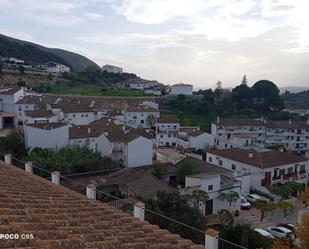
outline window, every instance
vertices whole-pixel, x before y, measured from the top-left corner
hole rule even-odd
[[[212,162],[212,157],[209,157],[208,161],[211,162]]]
[[[76,117],[76,114],[71,115],[74,117]]]
[[[85,117],[88,117],[88,114],[85,114]]]
[[[236,170],[236,165],[234,164],[232,164],[232,170]]]
[[[84,114],[81,114],[81,117],[84,117]]]
[[[144,120],[139,121],[142,123],[140,124],[144,124]]]
[[[222,166],[223,165],[223,161],[219,159],[219,165]]]
[[[18,111],[21,111],[22,109],[20,105],[18,108]]]
[[[209,185],[208,187],[208,191],[212,191],[213,189],[213,185]]]
[[[25,109],[28,109],[30,107],[26,106],[25,105]]]

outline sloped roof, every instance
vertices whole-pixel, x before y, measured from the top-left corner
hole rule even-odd
[[[55,114],[50,110],[43,110],[39,111],[24,111],[25,115],[33,118],[48,118],[54,116],[56,116],[56,114]]]
[[[6,87],[4,88],[0,88],[0,95],[12,95],[19,91],[21,88],[19,87]]]
[[[33,124],[26,124],[26,126],[27,126],[40,129],[46,130],[55,129],[66,126],[67,125],[69,124],[63,123],[35,123]]]
[[[28,240],[23,239],[13,240],[0,240],[0,248],[63,249],[83,249],[87,248],[124,249],[156,249],[160,248],[181,249],[201,249],[205,247],[195,245],[189,240],[182,239],[180,236],[172,234],[146,222],[142,222],[123,212],[98,201],[91,200],[84,196],[63,187],[55,185],[45,179],[35,176],[13,167],[0,162],[0,185],[1,189],[0,196],[0,216],[1,232],[6,233],[21,234],[30,233],[34,235],[34,240]]]
[[[181,161],[176,164],[176,167],[184,163],[190,163],[192,166],[193,171],[195,172],[194,174],[200,173],[210,175],[214,175],[226,173],[230,173],[232,171],[225,169],[225,168],[214,165],[202,160],[200,160],[196,158],[190,157],[186,157]]]
[[[214,122],[214,123],[225,126],[265,126],[265,124],[260,120],[259,120],[252,118],[221,118],[220,117],[219,122]]]
[[[272,128],[290,129],[300,129],[309,128],[309,123],[308,125],[307,121],[291,121],[285,120],[287,121],[267,121],[266,124],[267,127]]]
[[[237,161],[260,168],[267,168],[290,164],[304,162],[308,160],[301,157],[287,152],[271,151],[257,152],[252,150],[248,150],[237,148],[230,148],[228,149],[223,149],[213,150],[209,153],[227,158],[232,160]],[[249,157],[250,153],[252,153],[253,157]]]

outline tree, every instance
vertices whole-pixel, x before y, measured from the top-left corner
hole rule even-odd
[[[283,211],[284,219],[285,221],[286,219],[286,217],[290,215],[295,211],[295,207],[292,203],[285,201],[281,201],[277,203],[278,207],[279,208]]]
[[[53,79],[53,77],[51,73],[50,72],[47,76],[48,79],[51,80]]]
[[[72,146],[73,147],[68,146],[62,148],[58,150],[49,149],[35,148],[28,154],[27,160],[31,161],[35,164],[48,171],[58,171],[64,174],[69,174],[86,172],[91,171],[104,170],[112,168],[112,162],[110,158],[102,157],[99,152],[95,152],[91,149],[86,147]]]
[[[9,153],[13,155],[15,157],[20,158],[24,157],[27,153],[25,149],[24,141],[23,140],[19,133],[16,131],[12,131],[8,136],[4,137],[0,137],[0,151],[4,153]]]
[[[153,114],[149,114],[146,119],[146,123],[149,128],[153,128],[155,125],[156,119],[154,115]]]
[[[155,164],[154,165],[153,172],[152,174],[158,178],[159,178],[160,180],[163,175],[165,171],[164,166],[163,164],[159,163]]]
[[[22,75],[23,74],[25,73],[25,69],[24,66],[20,65],[19,64],[18,69]]]
[[[309,187],[306,187],[305,191],[301,192],[300,197],[306,207],[308,207],[309,205]]]
[[[260,222],[262,222],[267,215],[272,214],[275,210],[277,207],[276,203],[269,202],[269,203],[265,201],[256,201],[254,204],[255,208],[259,210],[261,213]]]
[[[199,206],[200,202],[205,203],[209,198],[208,194],[205,191],[201,190],[195,190],[191,193],[186,195],[188,201],[193,204],[193,206],[197,209],[199,209]]]
[[[145,200],[146,208],[166,216],[170,218],[186,224],[195,228],[204,230],[207,223],[206,217],[200,213],[200,211],[195,208],[190,206],[187,199],[185,195],[181,195],[178,190],[173,190],[168,192],[162,191],[158,191],[156,198],[152,198],[147,200]],[[179,227],[179,224],[172,222],[166,223],[164,219],[153,219],[153,222],[164,228],[165,228],[171,231],[177,231]],[[146,221],[152,218],[147,216],[151,213],[146,212]]]
[[[187,175],[191,175],[193,174],[193,170],[192,163],[190,162],[182,162],[176,169],[176,175],[180,184],[184,186],[185,178]]]
[[[20,81],[17,82],[17,86],[20,87],[26,87],[27,85],[25,81],[20,80]]]
[[[300,240],[300,249],[308,249],[309,247],[309,215],[307,214],[303,214],[301,217],[301,222],[298,228],[297,233],[298,236]]]
[[[241,84],[242,85],[247,85],[247,78],[246,74],[245,74],[242,79]]]
[[[280,110],[284,108],[284,103],[279,94],[280,92],[278,88],[273,82],[266,80],[261,80],[257,82],[252,86],[254,96],[256,99],[256,103],[260,108],[262,110],[270,110],[271,108],[278,109]]]
[[[220,193],[220,196],[219,194],[218,199],[222,201],[226,201],[228,202],[230,207],[233,205],[231,204],[237,202],[237,201],[240,197],[238,193],[234,191],[229,191],[231,192],[224,192]]]

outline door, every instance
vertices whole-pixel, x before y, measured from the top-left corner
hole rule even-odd
[[[207,200],[205,204],[205,215],[208,215],[213,213],[213,200]]]

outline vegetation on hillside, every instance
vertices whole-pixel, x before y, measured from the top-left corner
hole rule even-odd
[[[58,56],[54,54],[47,52],[41,50],[32,45],[28,44],[20,44],[19,42],[13,41],[13,42],[1,36],[0,37],[0,56],[3,57],[13,57],[24,60],[26,63],[31,64],[39,64],[44,63],[50,61],[54,61],[63,64],[67,65],[68,64],[65,60]]]
[[[100,68],[97,64],[85,57],[79,54],[72,52],[60,49],[53,48],[49,48],[33,43],[21,40],[16,39],[6,36],[0,34],[0,56],[9,57],[15,57],[23,60],[29,63],[34,64],[39,64],[50,61],[53,61],[70,66],[73,71],[83,71],[87,69],[85,68],[91,67]]]
[[[244,78],[239,85],[232,89],[231,93],[226,94],[220,87],[213,91],[211,89],[203,90],[199,90],[196,95],[191,96],[179,95],[176,97],[168,97],[168,103],[174,113],[175,113],[180,117],[182,125],[199,125],[203,131],[210,131],[211,122],[215,120],[217,116],[226,117],[245,117],[257,117],[262,116],[269,117],[273,119],[277,119],[286,118],[286,114],[282,114],[280,111],[284,108],[284,103],[279,94],[279,89],[273,82],[266,80],[262,80],[257,82],[251,87],[248,86]]]
[[[309,109],[309,90],[298,93],[290,93],[286,92],[286,93],[282,95],[282,97],[284,100],[285,104],[287,108],[298,109]]]
[[[144,93],[140,91],[131,91],[123,89],[117,89],[101,87],[97,85],[86,84],[82,84],[74,85],[66,83],[63,83],[59,84],[52,84],[54,85],[46,84],[42,84],[39,86],[32,88],[35,90],[41,93],[65,94],[81,95],[88,96],[116,96],[139,97],[144,96]]]
[[[22,158],[27,155],[27,154],[23,140],[20,135],[17,131],[12,131],[8,136],[4,137],[0,137],[0,152],[4,153],[8,153],[12,155],[13,157]]]

